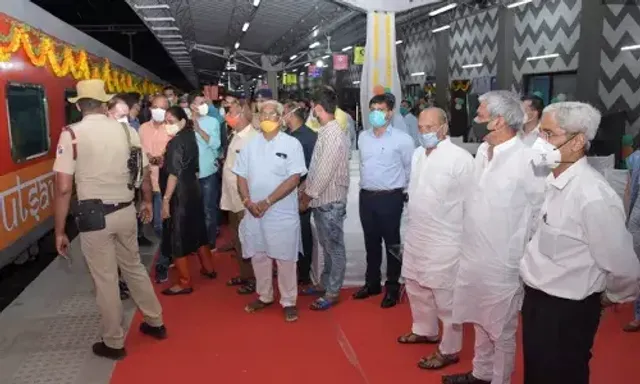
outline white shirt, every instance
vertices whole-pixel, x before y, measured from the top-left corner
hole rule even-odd
[[[526,146],[527,145],[528,147],[532,147],[535,141],[539,136],[539,125],[537,125],[533,130],[528,133],[523,132],[525,131],[520,131],[518,132],[519,136]]]
[[[453,316],[456,322],[468,322],[479,324],[494,338],[500,337],[504,327],[517,312],[521,304],[523,290],[519,274],[519,267],[526,243],[530,238],[533,222],[544,200],[545,178],[537,177],[531,163],[533,153],[519,138],[515,137],[493,148],[493,158],[489,160],[489,145],[485,142],[478,149],[475,160],[473,187],[468,189],[464,207],[465,211],[462,250],[455,287]]]
[[[625,212],[621,200],[602,175],[589,165],[586,158],[582,158],[557,177],[552,174],[547,177],[548,186],[534,236],[528,245],[520,267],[521,276],[527,285],[553,296],[574,300],[581,300],[594,293],[606,291],[608,298],[614,302],[626,302],[637,298],[640,275],[640,263],[634,252],[632,238],[625,226]]]
[[[249,197],[252,201],[257,202],[267,198],[281,184],[295,174],[302,176],[307,173],[302,145],[297,139],[283,132],[279,133],[269,141],[261,134],[256,135],[243,149],[237,157],[232,171],[238,176],[246,179],[249,190]],[[300,244],[300,224],[297,188],[280,200],[273,203],[262,217],[256,218],[249,212],[245,212],[239,227],[239,237],[242,244],[244,258],[250,258],[260,253],[264,253],[275,259],[287,261],[297,261]]]
[[[404,237],[402,276],[418,282],[421,286],[437,289],[452,289],[456,278],[460,256],[464,221],[464,200],[466,191],[472,182],[474,165],[473,158],[469,152],[453,144],[447,137],[428,155],[423,147],[417,148],[413,155],[410,180],[408,189],[409,199],[407,210],[407,220]]]

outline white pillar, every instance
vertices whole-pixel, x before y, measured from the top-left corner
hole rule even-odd
[[[396,36],[395,13],[389,12],[368,11],[367,16],[367,28],[365,52],[365,57],[360,85],[361,94],[360,94],[364,127],[368,128],[369,101],[376,93],[389,92],[395,96],[397,105],[402,100],[400,79],[398,72],[396,49]]]

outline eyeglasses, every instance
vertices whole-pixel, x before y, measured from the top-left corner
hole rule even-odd
[[[278,115],[278,113],[274,111],[270,111],[272,112],[260,112],[259,115],[261,117],[266,117],[264,118],[273,117],[277,117]]]

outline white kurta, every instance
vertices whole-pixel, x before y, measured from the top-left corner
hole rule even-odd
[[[280,184],[293,175],[298,174],[302,176],[307,173],[302,146],[297,139],[280,131],[272,140],[267,141],[261,133],[250,141],[238,155],[233,171],[237,175],[246,179],[248,183],[250,199],[255,202],[266,199]],[[242,244],[244,258],[250,258],[257,254],[266,254],[271,258],[287,261],[297,261],[300,245],[300,225],[297,188],[288,195],[272,205],[261,218],[256,218],[247,209],[239,227],[239,237]]]
[[[448,138],[442,142],[427,156],[424,148],[420,147],[415,150],[412,160],[411,174],[408,191],[409,199],[407,213],[407,220],[404,241],[402,276],[407,279],[416,280],[421,286],[437,289],[453,289],[459,262],[463,229],[463,206],[465,194],[473,180],[473,157],[465,150],[455,145]]]
[[[533,220],[538,213],[544,198],[545,178],[536,176],[531,162],[532,152],[518,137],[514,138],[494,148],[492,161],[488,160],[488,143],[482,143],[475,158],[474,183],[465,199],[464,238],[454,297],[454,321],[476,323],[487,331],[494,340],[499,338],[506,323],[516,316],[521,304],[523,290],[519,275],[519,265],[524,253],[524,248],[530,237]]]

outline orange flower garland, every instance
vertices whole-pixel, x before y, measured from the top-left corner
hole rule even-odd
[[[75,80],[96,79],[102,79],[105,83],[108,92],[137,92],[143,94],[152,94],[161,90],[161,86],[153,83],[146,79],[140,79],[127,71],[112,68],[109,60],[105,59],[101,63],[91,63],[85,50],[81,49],[75,50],[70,46],[54,42],[50,37],[33,31],[28,26],[13,22],[8,36],[0,36],[0,62],[9,62],[21,47],[31,63],[37,67],[48,67],[56,77],[64,77],[71,75]],[[38,41],[37,45],[32,43],[33,36]],[[58,46],[61,47],[62,54],[58,55]]]

